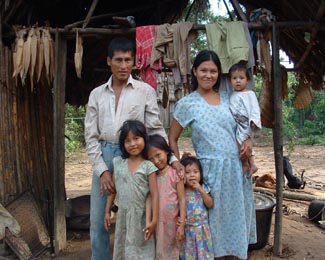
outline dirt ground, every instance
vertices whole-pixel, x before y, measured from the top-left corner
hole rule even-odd
[[[259,260],[278,259],[307,260],[307,259],[320,260],[325,259],[325,229],[322,229],[318,224],[313,222],[308,219],[308,207],[311,201],[291,200],[284,198],[283,203],[282,253],[281,257],[275,257],[272,253],[272,248],[274,236],[274,223],[275,215],[273,212],[271,229],[269,237],[269,242],[263,249],[255,250],[249,252],[249,259]],[[289,190],[296,193],[318,196],[320,198],[325,199],[325,172],[324,168],[325,146],[295,146],[294,150],[290,155],[290,161],[295,175],[298,175],[305,169],[304,179],[307,183],[305,189],[301,190]],[[86,194],[90,194],[91,178],[92,173],[85,151],[67,156],[66,161],[66,188],[68,197],[71,198]],[[68,260],[79,259],[77,260],[90,259],[91,254],[88,231],[68,230],[68,235],[67,248],[61,252],[57,259],[64,260]],[[275,175],[273,146],[261,139],[255,144],[256,160],[257,166],[259,167],[258,176],[268,173]],[[182,138],[179,143],[181,152],[188,151],[194,154],[190,139],[188,138]],[[284,148],[284,156],[289,154]]]

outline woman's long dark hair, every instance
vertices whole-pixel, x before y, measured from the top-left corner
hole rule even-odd
[[[147,159],[147,153],[148,137],[145,125],[141,122],[137,120],[126,120],[123,124],[121,128],[119,130],[120,133],[119,138],[119,144],[121,152],[121,156],[125,159],[129,157],[129,153],[126,151],[124,143],[127,136],[129,132],[132,132],[134,135],[142,137],[144,140],[145,145],[144,149],[141,154],[143,158]]]
[[[219,74],[218,77],[216,84],[212,87],[216,90],[218,90],[220,86],[220,82],[221,68],[221,64],[220,60],[218,56],[214,51],[208,50],[201,50],[197,55],[194,61],[191,72],[192,85],[192,89],[193,91],[197,90],[198,86],[198,82],[196,77],[194,74],[194,70],[196,70],[200,65],[202,63],[206,61],[212,61],[217,66]]]

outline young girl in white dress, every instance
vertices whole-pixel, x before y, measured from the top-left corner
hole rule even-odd
[[[245,64],[238,63],[233,65],[229,70],[229,75],[232,87],[234,91],[230,97],[230,110],[233,115],[237,124],[236,135],[237,142],[241,148],[242,143],[249,138],[253,139],[255,133],[261,128],[260,109],[258,101],[255,92],[246,88],[250,79],[248,71]],[[258,170],[254,158],[254,152],[249,158],[242,159],[243,171],[244,173],[248,173],[248,177],[249,177]]]

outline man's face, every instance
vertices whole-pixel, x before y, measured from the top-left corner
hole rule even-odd
[[[134,58],[131,51],[124,52],[122,51],[115,51],[112,58],[108,57],[107,59],[107,63],[111,68],[112,73],[115,80],[120,81],[127,81],[131,73],[134,62]]]

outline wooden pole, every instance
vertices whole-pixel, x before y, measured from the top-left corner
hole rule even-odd
[[[237,11],[239,17],[240,17],[242,21],[247,22],[248,22],[247,18],[245,14],[241,8],[239,4],[238,0],[230,0],[230,1],[233,6],[234,10],[236,10],[236,13]]]
[[[281,72],[279,54],[279,35],[280,33],[275,21],[274,20],[272,29],[273,29],[272,47],[273,65],[272,73],[273,71],[274,97],[274,105],[275,125],[273,129],[274,154],[275,158],[276,180],[276,206],[275,223],[274,240],[273,255],[281,255],[282,253],[282,207],[283,194],[282,190],[283,186],[283,149],[282,126],[282,93],[281,76]]]
[[[82,28],[86,28],[86,27],[88,24],[93,14],[93,12],[94,12],[98,2],[98,0],[93,0],[93,1],[86,17],[83,23]]]
[[[54,219],[54,229],[55,251],[56,254],[66,246],[66,231],[65,210],[64,206],[65,196],[65,152],[64,139],[65,123],[64,119],[65,109],[65,91],[66,69],[67,47],[66,39],[63,39],[62,35],[57,31],[55,35],[55,59],[53,103],[53,136],[54,140],[53,163],[53,177],[54,209],[53,213]]]

